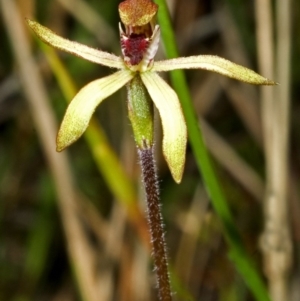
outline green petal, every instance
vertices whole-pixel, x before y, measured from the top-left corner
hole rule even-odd
[[[68,40],[57,35],[53,32],[47,28],[32,20],[26,19],[27,22],[30,27],[41,40],[50,45],[60,50],[62,50],[80,57],[92,62],[113,68],[124,69],[124,65],[123,60],[119,57],[112,54],[95,49],[79,43]]]
[[[177,95],[171,87],[155,72],[145,72],[141,74],[141,78],[158,110],[161,118],[163,130],[163,152],[175,182],[180,183],[182,176],[184,167],[187,138],[187,131],[185,121]]]
[[[160,72],[161,71],[169,71],[179,69],[203,69],[215,72],[247,83],[261,85],[276,85],[277,83],[264,77],[249,69],[240,65],[238,65],[221,57],[209,55],[200,55],[198,56],[182,57],[178,58],[155,62],[152,70]]]
[[[122,70],[111,75],[91,82],[81,89],[71,102],[68,107],[57,136],[57,151],[61,151],[74,142],[82,135],[88,126],[91,117],[95,109],[101,102],[103,100],[118,90],[133,78],[133,74],[127,70]]]

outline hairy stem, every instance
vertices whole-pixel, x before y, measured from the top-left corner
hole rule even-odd
[[[150,148],[138,148],[138,152],[141,164],[143,180],[144,182],[146,195],[148,215],[148,220],[150,231],[153,250],[153,254],[155,269],[156,270],[160,301],[172,301],[168,270],[167,261],[167,255],[166,251],[163,227],[162,218],[160,208],[159,190],[153,154],[153,147]]]

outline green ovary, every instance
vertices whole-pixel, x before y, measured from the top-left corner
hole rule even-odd
[[[134,136],[137,146],[142,149],[149,148],[153,145],[153,104],[147,91],[141,80],[138,74],[127,84],[128,98],[128,104],[129,118],[131,122],[133,129]]]

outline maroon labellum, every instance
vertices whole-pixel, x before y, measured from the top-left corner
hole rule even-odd
[[[160,34],[160,30],[158,25],[155,26],[153,31],[149,31],[149,27],[133,27],[135,28],[126,27],[126,32],[123,31],[121,24],[119,24],[121,47],[124,61],[128,68],[134,71],[139,71],[143,72],[151,68],[153,63],[153,60],[158,48]],[[143,33],[143,28],[145,30]],[[149,33],[151,33],[150,37]]]
[[[149,39],[144,36],[146,35],[142,34],[134,34],[134,33],[127,37],[124,34],[121,38],[121,45],[124,58],[125,62],[130,64],[131,65],[138,65],[142,60],[147,49],[149,45]]]

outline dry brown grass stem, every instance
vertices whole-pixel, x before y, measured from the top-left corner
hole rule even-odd
[[[199,79],[197,75],[193,80],[191,86],[191,92],[194,106],[198,116],[204,116],[208,114],[214,106],[219,98],[223,90],[220,84],[219,76],[213,73],[208,73],[205,79],[201,79],[201,85],[199,85]]]
[[[178,249],[176,254],[175,265],[175,269],[183,283],[189,283],[189,280],[193,277],[192,273],[194,260],[196,255],[197,250],[197,246],[199,242],[199,234],[203,228],[203,224],[206,216],[209,204],[209,199],[205,191],[204,187],[199,185],[197,188],[189,208],[187,212],[179,215],[178,220],[179,227],[181,228],[182,232],[178,245]]]
[[[45,86],[41,79],[42,78],[31,54],[29,43],[27,39],[23,25],[23,20],[19,12],[14,0],[0,0],[3,18],[12,46],[13,51],[18,68],[20,78],[39,138],[51,171],[55,185],[59,202],[59,206],[66,237],[71,263],[74,268],[79,287],[83,300],[88,301],[94,301],[98,300],[97,287],[94,277],[94,259],[82,228],[77,217],[77,207],[75,201],[76,197],[66,153],[62,154],[55,153],[55,139],[57,126],[51,109],[49,103]]]
[[[263,181],[250,165],[246,163],[230,145],[202,118],[200,121],[208,148],[215,158],[234,178],[237,181],[252,195],[259,201],[263,199],[264,185]],[[252,101],[251,95],[246,90],[242,89],[242,86],[237,86],[229,81],[223,81],[221,86],[217,75],[213,74],[212,75],[208,74],[200,87],[198,78],[196,78],[194,86],[192,89],[193,93],[193,99],[195,99],[195,108],[198,116],[204,116],[209,113],[224,88],[226,93],[233,103],[236,103],[236,107],[241,106],[240,111],[241,115],[252,115],[250,119],[253,125],[257,130],[261,128],[259,120],[258,107],[255,105],[245,109],[243,103]]]
[[[267,0],[256,1],[257,39],[259,64],[261,73],[268,77],[276,79],[281,84],[273,89],[261,88],[263,121],[264,129],[264,140],[266,160],[267,187],[265,195],[265,228],[262,236],[261,243],[264,256],[264,265],[266,274],[268,278],[270,294],[273,301],[284,301],[289,300],[288,278],[291,266],[292,256],[292,246],[287,213],[288,213],[287,191],[288,179],[288,148],[289,114],[290,56],[290,47],[291,43],[290,38],[290,1],[282,0],[276,0],[276,18],[277,22],[276,31],[277,44],[276,50],[277,56],[276,61],[274,53],[275,47],[273,40],[273,26],[271,2]]]
[[[256,88],[253,86],[238,82],[238,84],[227,79],[221,79],[224,84],[225,82],[225,91],[230,94],[231,94],[229,98],[237,113],[241,118],[242,121],[249,132],[258,144],[261,144],[262,139],[261,130],[261,125],[258,107]],[[225,5],[222,8],[218,9],[217,18],[221,32],[223,42],[226,50],[223,56],[224,56],[237,63],[251,68],[251,65],[242,42],[239,35],[238,29]],[[243,97],[239,97],[242,93]],[[230,85],[227,85],[228,81]]]
[[[262,127],[261,120],[259,112],[259,106],[257,101],[258,97],[258,93],[253,86],[249,87],[248,88],[246,84],[233,82],[227,79],[222,79],[221,81],[223,85],[225,93],[238,114],[243,122],[245,127],[256,143],[257,145],[262,146]]]
[[[216,159],[228,172],[232,176],[258,201],[261,201],[264,191],[264,184],[262,180],[249,164],[247,164],[234,150],[222,137],[215,132],[205,120],[201,119],[200,121],[206,143],[208,148],[212,154]]]
[[[150,260],[148,251],[143,244],[135,244],[134,249],[132,267],[132,272],[130,276],[132,293],[132,297],[129,301],[152,300],[151,295],[150,297],[151,288],[154,286],[152,281],[153,277],[151,270],[149,273],[149,262]]]
[[[122,246],[124,242],[123,238],[126,227],[127,216],[125,208],[117,202],[113,202],[113,206],[109,224],[105,237],[104,242],[105,253],[108,258],[108,262],[112,261],[116,263],[120,261],[122,254]],[[114,277],[113,270],[111,265],[107,265],[107,269],[102,269],[99,275],[98,282],[102,288],[101,292],[102,296],[98,296],[99,300],[103,301],[107,301],[112,300],[114,291]]]

